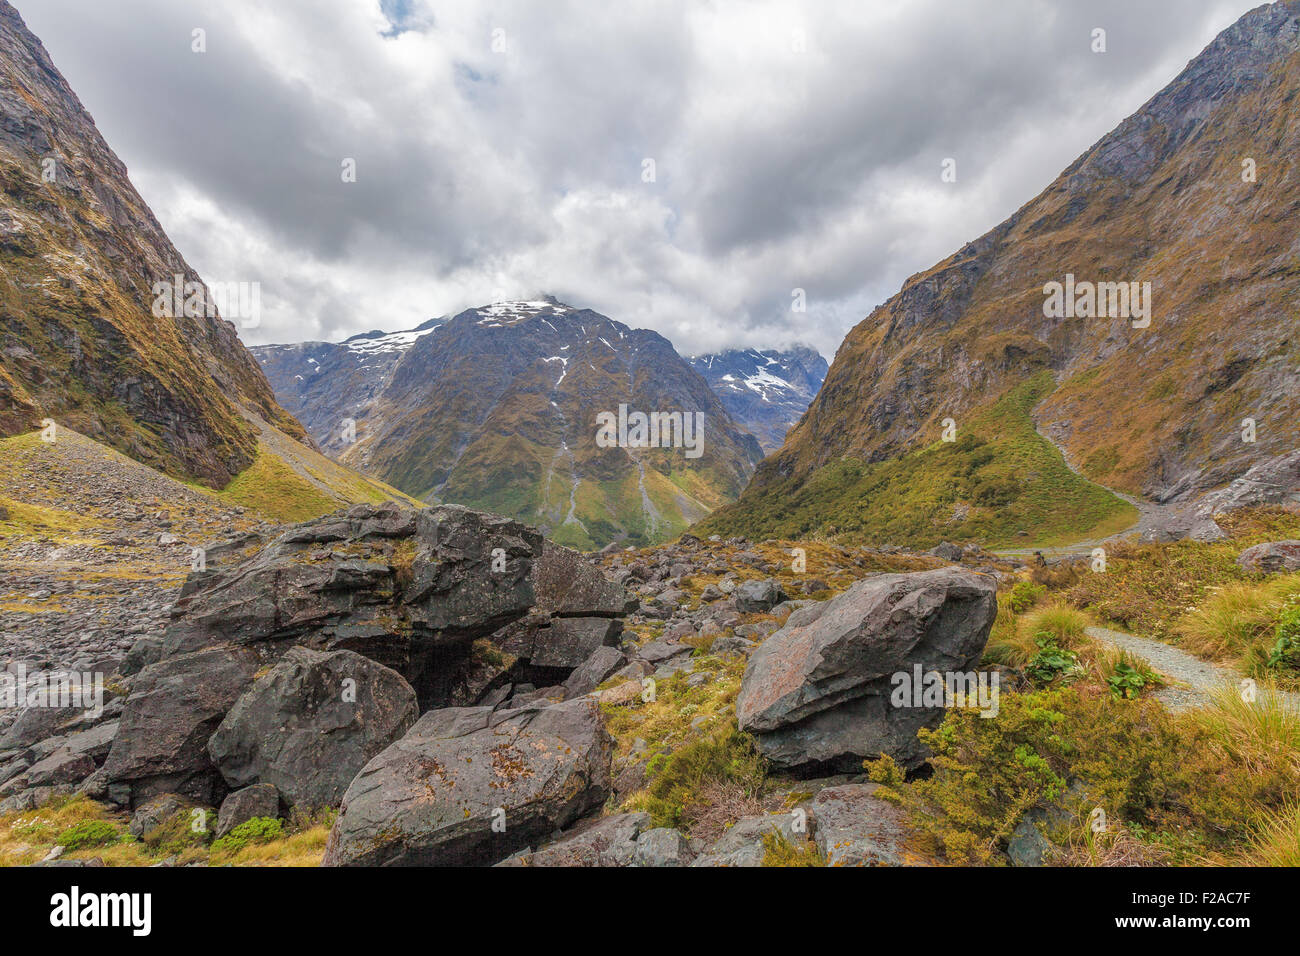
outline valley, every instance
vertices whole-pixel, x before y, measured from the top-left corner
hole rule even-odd
[[[713,200],[736,168],[708,169],[709,202],[675,208],[684,154],[668,156],[641,201],[577,189],[571,168],[537,191],[570,204],[516,227],[530,256],[510,259],[506,207],[533,199],[522,186],[464,213],[470,167],[546,166],[554,154],[451,134],[477,110],[508,109],[513,73],[451,68],[465,114],[429,135],[469,155],[450,182],[411,184],[452,159],[399,151],[407,189],[392,206],[376,191],[323,202],[316,163],[338,177],[329,137],[310,140],[291,202],[273,174],[249,219],[311,263],[264,298],[258,282],[209,287],[181,255],[43,45],[9,0],[0,0],[0,867],[155,867],[185,880],[211,866],[366,868],[980,868],[993,895],[1003,870],[1300,867],[1300,368],[1296,101],[1300,98],[1300,0],[1262,5],[1223,30],[1169,83],[1001,222],[920,273],[851,326],[830,363],[815,346],[835,310],[792,319],[781,269],[791,267],[769,231],[818,218],[785,195],[743,210],[779,294],[780,323],[756,308],[717,330],[730,289],[680,308],[668,280],[694,274],[686,250],[711,249],[718,286],[743,285],[746,273]],[[646,288],[625,305],[682,341],[549,294],[474,299],[468,272],[496,280],[510,261],[531,281],[555,230],[566,242],[592,297],[615,302],[620,263]],[[417,246],[430,316],[363,331],[383,309],[344,315],[349,278],[376,287],[397,245]],[[204,249],[204,203],[154,169],[143,175],[188,241]],[[230,215],[217,246],[288,268]],[[305,242],[378,206],[390,234]],[[421,231],[405,218],[427,186],[457,235]],[[385,3],[380,49],[395,55],[443,23],[398,30]],[[581,254],[583,236],[641,215],[636,238]],[[248,345],[262,310],[291,341]],[[686,238],[667,256],[646,222]],[[1054,898],[998,898],[1056,914],[1061,890]],[[773,161],[792,197],[802,183]]]

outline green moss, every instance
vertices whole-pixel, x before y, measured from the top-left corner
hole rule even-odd
[[[57,844],[62,845],[68,853],[86,848],[106,846],[121,841],[126,838],[118,826],[107,820],[85,820],[74,825],[63,831],[56,839]]]

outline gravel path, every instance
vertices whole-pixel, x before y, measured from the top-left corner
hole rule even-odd
[[[1146,660],[1152,668],[1172,682],[1160,688],[1154,695],[1173,712],[1209,705],[1212,692],[1226,685],[1238,686],[1244,677],[1235,670],[1206,662],[1177,648],[1161,642],[1095,626],[1088,626],[1084,632],[1093,639],[1125,650]],[[1282,696],[1292,710],[1300,712],[1300,693],[1282,692]]]

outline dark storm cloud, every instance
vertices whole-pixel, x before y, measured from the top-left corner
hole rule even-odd
[[[263,324],[242,334],[250,342],[339,337],[377,327],[395,329],[491,299],[551,292],[669,336],[684,352],[806,339],[831,355],[845,331],[906,279],[995,224],[1044,187],[1065,165],[1165,84],[1220,30],[1252,6],[1249,0],[866,2],[462,2],[411,0],[15,0],[186,257],[212,281],[253,280],[263,283]],[[958,162],[958,183],[940,183],[940,163],[950,156]],[[792,288],[808,294],[808,313],[790,312]],[[1107,53],[1091,52],[1091,32],[1106,29]],[[193,29],[206,29],[207,53],[191,52]],[[356,160],[356,183],[342,182],[341,162]],[[654,161],[654,182],[642,181],[645,160]]]

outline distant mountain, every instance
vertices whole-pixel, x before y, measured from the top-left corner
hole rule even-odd
[[[788,431],[801,417],[817,393],[828,371],[828,362],[811,347],[797,345],[787,350],[765,349],[728,350],[718,353],[690,357],[689,362],[705,379],[738,423],[755,435],[767,453],[780,448]]]
[[[377,331],[358,334],[340,343],[310,342],[281,345],[253,346],[250,350],[273,386],[279,401],[300,420],[324,451],[337,456],[350,447],[344,436],[344,421],[364,421],[385,386],[394,367],[415,341],[446,320],[438,317],[406,332],[388,333]]]
[[[10,3],[0,0],[0,283],[0,436],[35,428],[47,417],[177,476],[221,487],[253,463],[258,453],[258,427],[245,416],[252,415],[294,437],[306,438],[301,426],[278,405],[267,381],[238,339],[234,325],[202,307],[194,317],[173,309],[174,318],[158,314],[159,283],[200,290],[202,302],[216,301],[170,241],[78,99]]]
[[[1007,220],[917,276],[847,334],[815,401],[780,451],[766,460],[739,503],[710,517],[701,530],[758,537],[832,533],[900,543],[971,539],[994,543],[1087,539],[1137,516],[1098,484],[1160,503],[1192,504],[1208,490],[1224,488],[1254,469],[1283,476],[1259,493],[1267,498],[1300,494],[1294,456],[1300,407],[1300,338],[1297,334],[1300,120],[1300,4],[1292,0],[1253,9],[1216,38],[1168,86],[1088,150]]]
[[[401,333],[369,333],[343,342],[261,346],[252,350],[286,406],[300,415],[321,444],[352,465],[424,500],[460,503],[527,520],[561,543],[590,548],[621,540],[636,544],[667,539],[739,494],[763,453],[756,439],[737,424],[702,377],[656,332],[634,329],[595,312],[548,299],[487,305]],[[621,415],[635,423],[635,413],[703,417],[700,447],[631,447],[631,441],[603,447],[599,416],[610,415],[617,426]],[[347,434],[350,418],[356,441]]]

